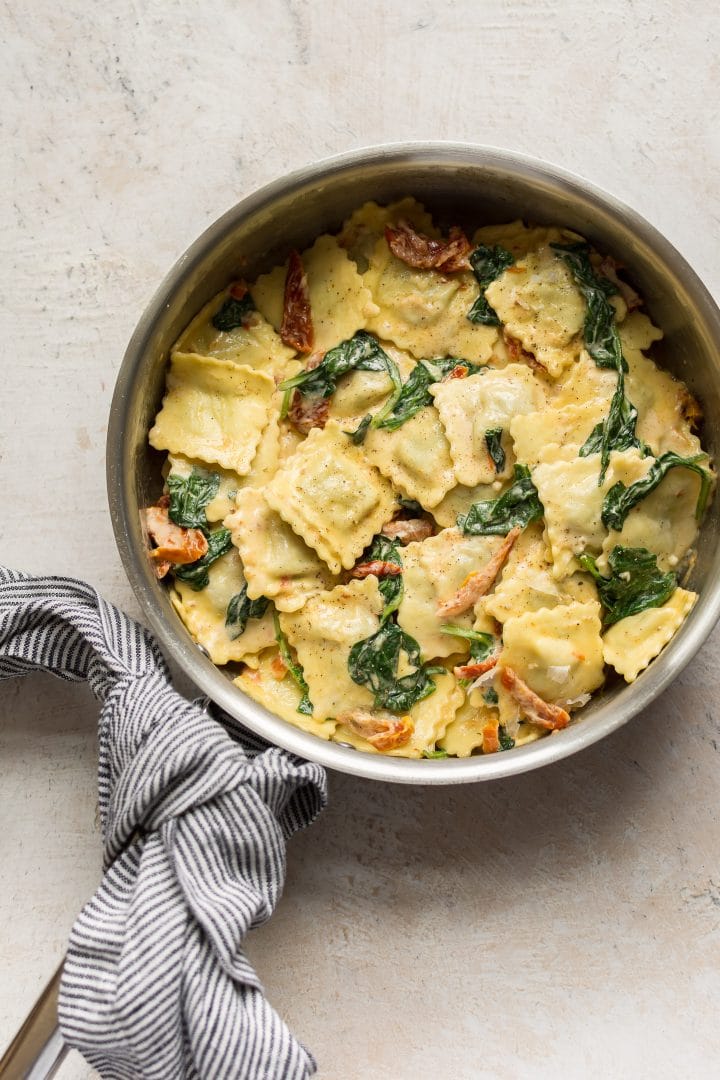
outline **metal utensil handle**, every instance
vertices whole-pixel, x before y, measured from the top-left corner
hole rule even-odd
[[[59,987],[62,968],[62,964],[48,983],[0,1061],[0,1080],[46,1080],[54,1075],[68,1052],[58,1028],[57,1009]]]

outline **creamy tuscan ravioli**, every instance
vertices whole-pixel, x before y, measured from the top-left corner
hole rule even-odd
[[[685,387],[652,361],[652,345],[662,336],[616,263],[567,229],[514,223],[479,227],[471,239],[457,227],[444,236],[421,205],[409,197],[386,208],[369,202],[351,215],[337,236],[325,235],[252,284],[236,280],[195,317],[172,349],[165,395],[148,440],[167,455],[162,498],[143,512],[152,562],[159,577],[167,577],[174,608],[196,642],[245,694],[304,731],[374,753],[427,759],[506,751],[564,728],[609,677],[633,682],[677,632],[697,598],[684,584],[715,477],[697,434],[702,412]]]

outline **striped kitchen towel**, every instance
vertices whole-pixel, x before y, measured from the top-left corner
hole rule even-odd
[[[315,1073],[315,1062],[268,1003],[242,947],[247,931],[270,918],[284,884],[286,839],[315,818],[326,802],[325,770],[260,741],[219,710],[211,713],[172,690],[166,663],[150,634],[79,580],[57,577],[32,577],[0,567],[0,677],[7,678],[43,669],[69,681],[87,680],[101,704],[99,724],[99,798],[104,846],[105,875],[96,893],[81,912],[71,932],[60,992],[59,1017],[63,1038],[107,1078],[217,1078],[221,1080],[252,1078],[299,1080]]]

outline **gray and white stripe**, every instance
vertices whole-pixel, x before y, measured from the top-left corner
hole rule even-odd
[[[225,1080],[299,1080],[315,1073],[315,1061],[265,999],[262,987],[242,948],[246,933],[272,916],[285,876],[285,841],[298,829],[309,824],[326,804],[325,770],[261,741],[217,709],[211,714],[173,691],[165,661],[149,633],[100,597],[88,584],[68,578],[28,576],[0,567],[0,679],[44,669],[64,679],[89,682],[101,705],[99,728],[99,797],[104,843],[105,874],[99,889],[81,912],[71,932],[60,992],[59,1017],[64,1038],[109,1080],[195,1078]]]

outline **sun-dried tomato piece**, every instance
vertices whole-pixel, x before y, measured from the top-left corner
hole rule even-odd
[[[170,564],[185,565],[192,563],[203,557],[208,552],[208,540],[200,529],[186,528],[177,525],[169,519],[168,507],[169,503],[167,496],[163,496],[156,505],[143,510],[147,532],[156,545],[149,554],[156,564],[156,573],[162,578],[170,568]]]
[[[453,672],[457,678],[466,679],[472,679],[477,678],[493,668],[497,665],[498,656],[490,656],[486,660],[472,662],[454,667]]]
[[[308,434],[312,428],[324,428],[328,418],[330,402],[327,398],[310,397],[306,398],[297,390],[295,390],[287,418],[301,434]]]
[[[483,753],[494,753],[500,751],[499,732],[499,718],[497,717],[483,724],[483,743],[482,745]]]
[[[421,541],[433,535],[433,526],[428,520],[417,518],[415,519],[399,519],[386,523],[382,528],[381,533],[390,538],[399,540],[404,544],[414,541]]]
[[[285,282],[283,315],[280,331],[280,336],[285,344],[301,353],[312,353],[314,337],[308,282],[300,254],[294,249],[290,254]]]
[[[372,575],[379,576],[398,576],[402,574],[402,567],[397,564],[388,561],[380,560],[374,560],[369,562],[357,564],[350,572],[350,577],[362,579]]]
[[[503,543],[496,553],[481,570],[470,574],[456,592],[437,607],[437,614],[439,618],[444,619],[460,614],[472,607],[479,598],[487,593],[507,558],[517,538],[521,532],[521,528],[516,526],[506,536]]]
[[[287,666],[281,656],[277,655],[273,659],[270,665],[272,676],[279,681],[283,680],[287,674],[288,670]]]
[[[337,720],[365,739],[378,751],[389,751],[405,745],[410,739],[414,731],[414,724],[409,716],[397,716],[384,712],[374,712],[358,708],[339,714]]]
[[[459,364],[452,369],[442,381],[449,381],[467,377],[469,373],[469,367],[463,364]]]
[[[513,337],[503,328],[503,339],[511,362],[524,363],[528,365],[531,369],[547,375],[547,370],[541,362],[537,360],[533,354],[525,350],[519,340]]]
[[[406,220],[400,220],[396,226],[386,225],[385,236],[391,251],[396,257],[410,266],[419,269],[434,269],[446,273],[456,272],[470,268],[469,254],[472,250],[472,245],[460,228],[452,227],[447,240],[436,240],[416,231]]]
[[[546,702],[538,695],[509,667],[505,667],[501,674],[501,682],[520,707],[528,721],[532,723],[550,730],[559,730],[566,727],[570,720],[569,714],[560,706]]]
[[[248,294],[248,284],[243,280],[239,280],[230,285],[228,292],[230,297],[237,300],[241,300]]]

